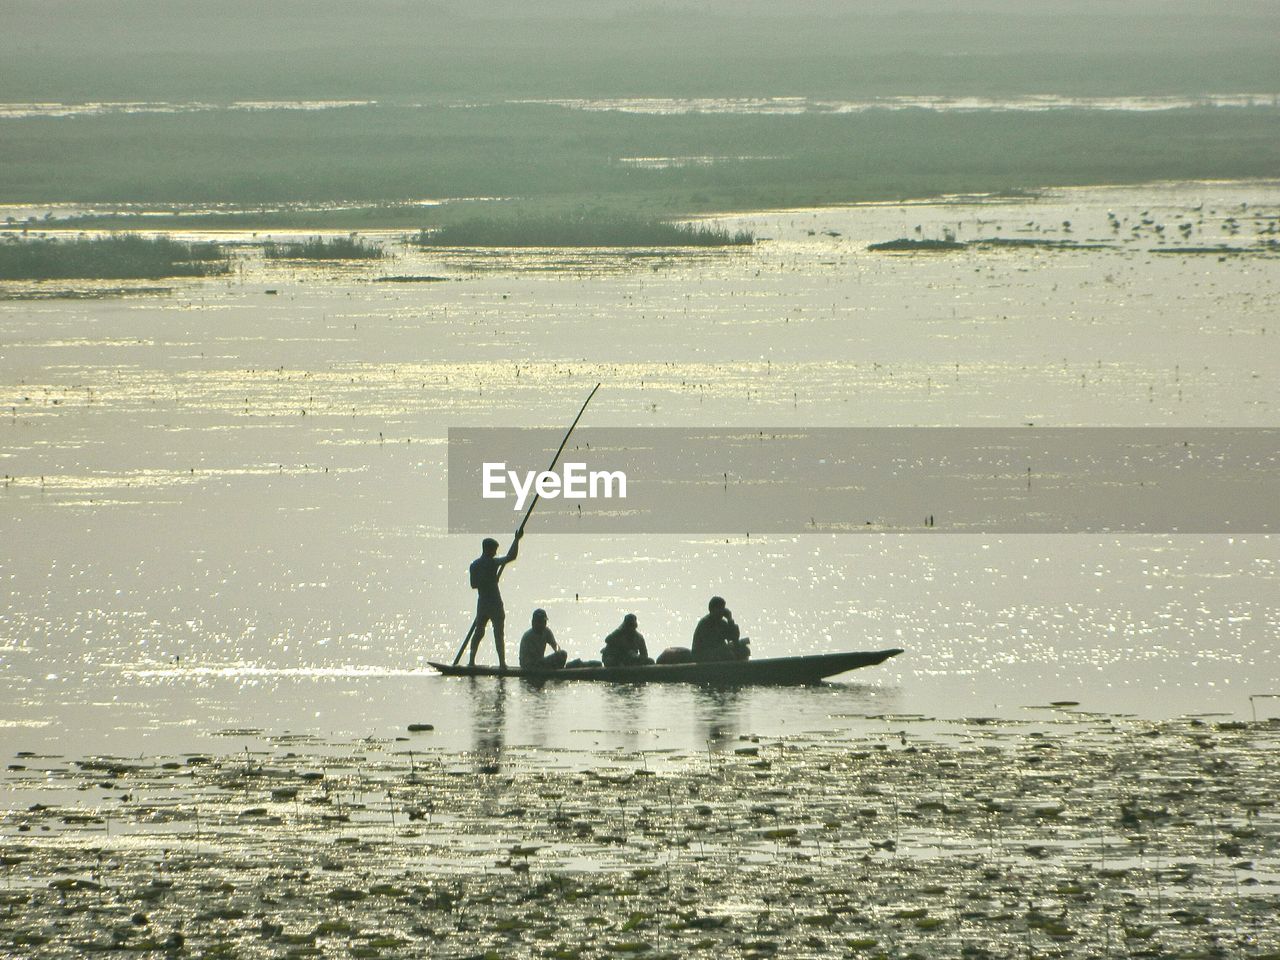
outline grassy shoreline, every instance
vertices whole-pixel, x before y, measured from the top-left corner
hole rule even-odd
[[[16,239],[12,237],[0,240],[0,280],[103,279],[158,279],[172,277],[203,277],[221,275],[230,269],[225,251],[215,242],[185,243],[166,237],[144,237],[129,233],[117,235],[94,237]]]
[[[345,260],[373,260],[385,258],[386,253],[381,246],[353,236],[328,238],[317,236],[298,241],[286,241],[268,240],[263,245],[263,254],[266,259],[277,260],[340,261]]]
[[[503,218],[479,218],[451,223],[432,230],[422,230],[410,239],[412,244],[423,247],[689,247],[750,246],[754,241],[754,234],[743,230],[733,232],[713,225],[674,223],[664,220],[606,213],[580,212],[558,215],[522,216]]]

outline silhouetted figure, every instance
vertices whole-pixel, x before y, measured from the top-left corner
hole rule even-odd
[[[693,659],[698,662],[744,660],[749,658],[750,652],[747,638],[740,638],[740,631],[722,597],[714,596],[709,602],[709,613],[700,620],[695,629],[691,647]]]
[[[479,645],[484,636],[486,625],[492,623],[494,637],[500,668],[506,669],[504,637],[505,612],[499,589],[499,574],[502,567],[516,559],[522,532],[518,530],[509,553],[500,559],[497,555],[499,543],[490,537],[482,541],[482,555],[470,564],[470,584],[477,592],[476,626],[470,645],[469,666],[474,666]]]
[[[602,660],[605,667],[640,666],[652,665],[654,662],[648,655],[646,643],[643,637],[638,631],[638,620],[634,614],[627,614],[621,625],[607,636],[602,651]]]
[[[547,626],[548,616],[545,610],[539,608],[532,613],[531,628],[522,635],[519,652],[519,664],[522,669],[541,669],[550,670],[563,668],[567,660],[567,653],[559,647],[552,632]],[[549,655],[545,652],[548,645],[554,652]]]

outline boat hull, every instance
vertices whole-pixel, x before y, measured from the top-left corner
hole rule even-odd
[[[457,666],[432,662],[431,666],[446,676],[489,677],[514,677],[534,680],[589,681],[621,683],[687,683],[733,685],[797,685],[812,684],[847,671],[879,664],[903,651],[897,648],[871,652],[856,652],[734,661],[656,665],[639,667],[591,667],[555,670],[500,669],[492,666]]]

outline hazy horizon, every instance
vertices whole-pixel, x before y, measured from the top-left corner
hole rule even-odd
[[[616,96],[869,96],[903,94],[1196,94],[1280,91],[1280,5],[1260,2],[1234,3],[1227,11],[1187,0],[1143,0],[1124,4],[988,2],[963,5],[924,1],[886,7],[875,3],[584,2],[518,3],[413,3],[390,0],[355,5],[334,0],[289,0],[267,6],[242,0],[127,0],[43,2],[8,2],[0,39],[0,84],[5,100],[301,97]]]

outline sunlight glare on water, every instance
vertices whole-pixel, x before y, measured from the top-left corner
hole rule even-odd
[[[884,724],[883,715],[1012,716],[1063,699],[1093,710],[1164,716],[1210,711],[1246,714],[1251,694],[1275,692],[1277,545],[1267,536],[982,536],[600,537],[531,534],[504,584],[511,655],[531,608],[544,606],[569,653],[591,658],[625,612],[636,612],[651,649],[685,643],[710,594],[724,594],[760,656],[903,647],[904,656],[817,690],[608,689],[438,678],[426,661],[451,658],[473,609],[465,569],[479,545],[445,533],[445,431],[451,426],[552,426],[566,423],[594,382],[605,382],[587,417],[592,426],[858,426],[963,425],[1276,426],[1278,258],[1272,248],[1280,192],[1266,184],[1188,184],[1058,191],[1036,200],[984,198],[758,214],[723,221],[767,239],[750,248],[630,257],[621,251],[411,250],[386,233],[395,262],[304,267],[265,262],[245,235],[231,277],[133,285],[73,284],[80,297],[52,297],[38,284],[9,284],[2,300],[0,495],[0,678],[3,738],[79,750],[169,745],[235,728],[362,736],[431,721],[437,746],[701,748],[742,735]],[[1079,243],[990,247],[935,254],[869,253],[871,242],[946,235]],[[445,283],[371,283],[384,274],[446,276]]]

